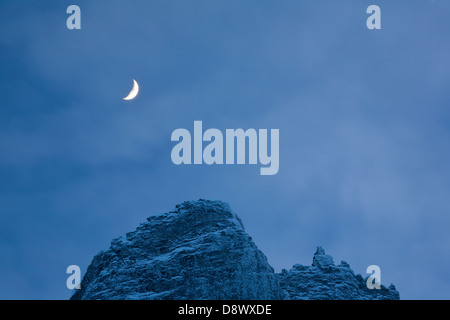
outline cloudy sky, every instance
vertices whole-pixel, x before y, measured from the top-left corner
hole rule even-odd
[[[108,247],[112,239],[134,229],[149,216],[168,211],[182,201],[203,198],[227,201],[244,222],[246,229],[277,271],[297,263],[310,265],[316,246],[321,245],[338,262],[345,259],[356,272],[364,275],[368,265],[380,265],[383,285],[395,284],[403,299],[450,299],[450,46],[448,19],[450,3],[445,0],[242,1],[238,0],[136,1],[74,1],[81,9],[81,30],[66,29],[66,9],[73,1],[6,1],[0,1],[0,299],[68,299],[71,293],[66,287],[66,266],[76,263],[84,273],[95,253]],[[276,176],[260,176],[259,165],[175,166],[171,161],[171,132],[179,127],[193,130],[193,120],[202,120],[204,128],[280,129],[280,170]],[[371,31],[366,28],[366,7],[377,3],[382,9],[382,29]],[[123,102],[135,78],[142,88],[136,100]]]

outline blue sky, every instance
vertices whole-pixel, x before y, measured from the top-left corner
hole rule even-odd
[[[112,239],[134,229],[149,216],[171,210],[179,202],[201,198],[224,200],[243,219],[246,229],[277,271],[297,263],[310,264],[317,245],[321,245],[338,262],[345,259],[357,273],[364,274],[368,265],[380,265],[383,285],[395,284],[403,299],[450,299],[450,228],[450,39],[447,26],[450,3],[444,0],[390,1],[253,1],[76,1],[82,12],[82,30],[67,30],[66,25],[68,1],[0,1],[0,275],[0,299],[67,299],[71,293],[66,287],[66,266],[76,263],[85,271],[95,253],[108,247]],[[193,120],[202,120],[204,128],[280,129],[280,170],[276,176],[260,176],[259,165],[211,166],[175,166],[171,161],[171,132],[179,127],[193,130]],[[365,27],[367,6],[377,3],[382,9],[382,30],[370,31]],[[123,102],[135,78],[142,88],[136,100]]]

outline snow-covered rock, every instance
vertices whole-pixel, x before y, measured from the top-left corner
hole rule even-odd
[[[142,224],[134,231],[112,241],[109,249],[101,252],[95,256],[82,281],[80,288],[71,299],[281,299],[281,292],[277,277],[265,256],[256,246],[249,235],[245,232],[242,222],[226,203],[218,201],[199,200],[186,202],[176,206],[176,210],[165,214],[149,217],[147,222]]]
[[[399,295],[393,286],[379,290],[370,290],[366,288],[364,279],[359,275],[355,275],[347,263],[343,262],[335,267],[332,257],[326,254],[322,248],[318,248],[313,260],[313,266],[295,265],[290,271],[283,270],[281,274],[275,274],[266,257],[256,246],[249,235],[244,231],[244,227],[240,219],[226,203],[201,199],[197,201],[188,201],[176,206],[176,210],[163,214],[150,217],[134,231],[112,241],[110,248],[97,254],[93,259],[83,278],[80,289],[75,292],[71,299],[184,299],[201,300],[234,299],[238,300],[307,299],[399,299]]]
[[[283,269],[279,276],[280,284],[284,291],[285,295],[285,299],[298,300],[399,300],[399,293],[392,284],[387,288],[381,284],[381,289],[368,289],[366,282],[368,277],[364,278],[360,275],[355,275],[349,264],[343,261],[337,266],[334,263],[333,258],[325,253],[324,249],[318,247],[316,253],[314,254],[312,266],[294,265],[292,269],[288,271]]]

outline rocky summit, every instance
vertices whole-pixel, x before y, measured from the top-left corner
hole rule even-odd
[[[342,260],[339,265],[335,265],[331,256],[326,254],[322,248],[318,247],[316,253],[314,254],[312,266],[305,266],[298,264],[294,265],[292,269],[288,271],[283,269],[279,276],[280,285],[284,291],[286,299],[297,300],[399,300],[399,293],[392,284],[387,288],[381,284],[381,289],[368,289],[366,284],[368,277],[364,278],[360,275],[355,275],[349,264]]]
[[[226,203],[201,199],[197,201],[188,201],[176,206],[175,210],[164,214],[150,217],[134,231],[112,241],[109,249],[100,252],[93,258],[81,283],[81,288],[70,298],[74,300],[111,299],[123,299],[152,300],[162,299],[215,300],[226,300],[337,299],[399,299],[399,295],[394,286],[370,290],[366,287],[365,280],[361,275],[355,275],[347,263],[343,262],[335,267],[332,257],[327,255],[320,246],[314,256],[312,266],[295,265],[291,270],[276,274],[264,255],[257,247],[245,230],[241,220]]]
[[[73,299],[230,299],[281,299],[281,292],[277,277],[265,256],[256,246],[249,235],[244,231],[244,227],[238,216],[232,212],[229,206],[223,202],[200,200],[179,204],[174,211],[160,215],[150,217],[134,231],[112,241],[109,249],[96,255],[87,270],[81,284],[81,289],[74,294]]]

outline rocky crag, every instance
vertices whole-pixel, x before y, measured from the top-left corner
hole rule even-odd
[[[319,248],[314,256],[312,266],[295,265],[291,270],[276,274],[263,253],[259,250],[245,230],[241,220],[226,203],[201,199],[197,201],[188,201],[176,206],[176,210],[157,216],[151,216],[134,231],[112,241],[110,248],[97,254],[89,266],[81,284],[81,288],[70,298],[74,300],[111,299],[156,299],[225,300],[230,299],[243,300],[318,299],[399,299],[399,294],[393,285],[387,288],[368,290],[362,275],[355,275],[347,263],[343,262],[335,267],[332,258]]]
[[[314,254],[312,266],[305,266],[298,264],[294,265],[290,271],[284,270],[278,275],[281,287],[284,291],[285,295],[285,299],[298,300],[399,300],[399,294],[394,285],[391,284],[388,288],[382,285],[380,289],[367,289],[367,277],[363,278],[360,274],[355,275],[349,264],[342,260],[339,265],[335,265],[331,256],[326,254],[322,248],[318,247],[316,253]]]

